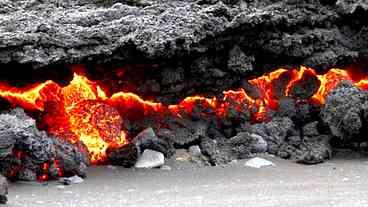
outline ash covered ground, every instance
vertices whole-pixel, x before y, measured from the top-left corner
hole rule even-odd
[[[357,154],[346,152],[340,152],[335,158],[321,165],[299,165],[283,160],[267,156],[262,157],[273,162],[275,166],[258,169],[251,168],[244,166],[245,160],[241,160],[226,167],[207,167],[201,168],[188,166],[187,162],[177,161],[179,169],[174,167],[170,170],[155,169],[149,170],[138,170],[108,167],[91,167],[88,171],[89,176],[83,183],[67,186],[63,186],[55,182],[51,182],[46,185],[35,183],[19,183],[11,184],[9,190],[9,201],[7,206],[11,207],[36,206],[69,206],[92,207],[105,206],[109,207],[128,206],[166,206],[170,207],[183,206],[258,206],[262,207],[279,206],[285,206],[290,207],[302,205],[317,207],[331,206],[338,207],[350,206],[358,207],[367,205],[367,155]]]

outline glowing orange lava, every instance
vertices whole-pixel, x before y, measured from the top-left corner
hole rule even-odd
[[[133,93],[125,92],[117,92],[108,97],[100,85],[75,72],[73,80],[67,86],[63,87],[50,80],[25,88],[16,88],[4,83],[0,84],[0,96],[15,106],[19,106],[30,111],[39,111],[42,115],[41,125],[45,127],[48,133],[67,140],[72,143],[83,142],[88,149],[92,163],[98,163],[106,160],[106,150],[110,148],[119,147],[127,144],[126,133],[122,127],[125,118],[132,118],[137,119],[144,118],[153,114],[169,114],[180,118],[182,113],[191,114],[194,108],[198,104],[213,111],[220,118],[226,117],[230,108],[241,111],[245,109],[250,111],[255,121],[264,121],[268,110],[277,110],[280,94],[276,95],[275,86],[278,82],[286,81],[281,96],[289,96],[293,87],[307,75],[315,77],[320,83],[318,90],[310,99],[320,104],[324,103],[327,95],[339,83],[344,80],[351,81],[358,87],[368,90],[368,79],[353,80],[346,70],[332,69],[325,74],[319,75],[311,68],[302,67],[298,70],[280,69],[252,80],[247,81],[260,92],[258,97],[250,97],[244,89],[224,91],[221,96],[209,98],[202,96],[191,96],[174,105],[166,105],[157,102],[145,100]],[[58,166],[58,161],[55,161],[54,165]],[[41,176],[40,180],[48,179]],[[44,169],[49,167],[45,163]],[[287,78],[281,81],[280,77]]]
[[[113,107],[105,103],[107,98],[104,92],[97,84],[78,74],[74,74],[74,77],[68,86],[62,87],[52,81],[47,81],[36,86],[22,89],[11,87],[5,84],[0,85],[0,96],[6,99],[14,105],[18,105],[27,110],[37,110],[44,113],[43,124],[47,126],[47,129],[50,134],[63,138],[73,143],[80,141],[84,143],[89,150],[91,162],[97,163],[106,159],[105,150],[110,147],[118,147],[126,144],[126,137],[125,132],[121,130],[122,119],[118,111]]]

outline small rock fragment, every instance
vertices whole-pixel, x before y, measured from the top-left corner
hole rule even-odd
[[[150,127],[144,130],[137,135],[137,136],[130,142],[135,144],[140,153],[147,149],[158,151],[162,153],[167,157],[171,157],[174,152],[174,148],[171,143],[170,144],[168,140],[158,138],[156,134],[153,129]]]
[[[137,162],[139,155],[139,151],[138,147],[134,144],[130,143],[130,144],[125,145],[117,149],[108,149],[107,151],[107,155],[110,162],[114,165],[119,165],[125,167],[132,167]]]
[[[65,186],[63,185],[57,185],[56,187],[59,189],[65,189]]]
[[[194,146],[190,146],[188,150],[190,155],[195,156],[200,156],[202,154],[201,151],[200,147],[197,145],[192,145]]]
[[[254,168],[259,168],[269,166],[275,166],[275,164],[270,161],[267,160],[262,158],[256,157],[254,158],[253,158],[249,160],[245,163],[245,167],[246,166]]]
[[[162,166],[164,163],[164,155],[163,153],[147,149],[142,153],[142,154],[135,165],[135,168],[153,168]]]
[[[163,165],[163,167],[162,165],[160,169],[163,170],[170,171],[173,169],[171,167],[167,165]]]
[[[76,175],[75,176],[69,177],[63,177],[59,179],[59,183],[66,185],[75,184],[79,184],[83,182],[84,180],[84,179]]]

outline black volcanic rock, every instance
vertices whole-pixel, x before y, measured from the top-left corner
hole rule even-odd
[[[140,153],[137,145],[135,144],[130,144],[132,143],[125,145],[117,149],[108,149],[107,151],[107,155],[110,162],[115,165],[120,165],[124,167],[133,167],[137,161],[140,155]]]
[[[251,132],[263,138],[267,143],[268,147],[267,152],[268,152],[272,154],[276,154],[279,149],[279,148],[284,142],[288,135],[290,135],[294,129],[294,124],[290,118],[286,117],[274,117],[271,122],[265,123],[255,124],[251,126]]]
[[[328,159],[332,158],[332,148],[329,142],[330,141],[330,137],[326,135],[317,135],[319,136],[309,137],[304,137],[304,141],[302,145],[298,147],[301,148],[301,155],[297,157],[297,161],[298,163],[307,164],[317,164],[323,162]]]
[[[143,153],[144,150],[148,149],[160,152],[164,154],[166,158],[169,158],[174,154],[175,150],[172,142],[170,139],[166,139],[163,137],[159,138],[151,127],[149,127],[144,130],[137,135],[130,143],[134,143],[137,147],[139,153]]]
[[[113,89],[126,88],[142,96],[156,97],[159,101],[169,104],[177,102],[189,95],[205,94],[211,96],[220,94],[224,90],[240,86],[241,81],[269,71],[281,66],[286,67],[304,65],[321,69],[355,63],[368,58],[368,30],[366,18],[368,18],[368,4],[363,1],[340,0],[331,3],[315,0],[300,1],[296,0],[256,0],[252,1],[238,0],[225,1],[215,0],[115,0],[19,1],[0,0],[0,65],[2,66],[0,79],[8,80],[7,73],[17,69],[16,78],[21,74],[27,74],[24,79],[49,78],[42,72],[55,73],[64,69],[73,64],[85,64],[93,71],[98,67],[103,68],[95,78],[111,81],[118,80],[107,84]],[[122,67],[128,73],[122,77],[111,77],[115,69]],[[39,71],[40,75],[35,75],[34,71]],[[295,95],[309,96],[303,93]]]
[[[86,169],[89,164],[89,158],[85,147],[80,143],[72,144],[64,140],[49,136],[43,131],[39,131],[36,127],[35,120],[25,114],[22,109],[16,108],[14,110],[0,114],[0,140],[1,145],[0,156],[0,172],[6,176],[14,179],[31,180],[35,180],[37,176],[46,175],[52,178],[59,176],[57,168],[61,169],[64,175],[78,175],[84,177],[86,176]]]
[[[0,204],[5,204],[7,201],[8,188],[8,184],[6,179],[1,173],[0,175]]]
[[[368,93],[354,86],[351,83],[345,82],[341,84],[328,95],[326,102],[322,109],[320,114],[322,119],[329,127],[331,131],[332,135],[340,138],[346,141],[356,141],[360,138],[366,137],[363,135],[366,130],[367,117],[366,114],[368,107]]]
[[[341,0],[326,4],[317,0],[299,1],[282,0],[274,1],[267,0],[243,1],[221,1],[217,0],[207,1],[186,0],[118,1],[88,0],[68,1],[18,1],[0,0],[0,63],[14,62],[24,64],[28,63],[36,67],[59,63],[72,63],[86,61],[104,62],[133,60],[167,60],[171,58],[181,59],[187,56],[203,54],[208,57],[216,50],[225,63],[229,62],[229,70],[243,73],[251,69],[251,65],[299,64],[328,66],[337,64],[342,61],[350,62],[361,55],[367,55],[367,31],[364,27],[367,23],[364,18],[368,12],[368,4],[364,1],[355,1]],[[244,68],[239,68],[240,64],[245,64]]]

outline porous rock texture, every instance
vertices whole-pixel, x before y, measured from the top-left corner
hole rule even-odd
[[[6,179],[1,173],[0,175],[0,204],[5,204],[7,201],[8,188],[8,184]]]
[[[362,142],[367,141],[365,135],[367,130],[368,112],[368,95],[367,91],[362,90],[354,86],[348,82],[343,82],[334,90],[329,94],[327,98],[326,103],[323,107],[321,113],[322,120],[328,125],[333,135],[347,142]]]
[[[154,80],[141,81],[135,85],[138,91],[182,94],[201,91],[204,85],[206,90],[218,92],[230,87],[246,76],[271,70],[278,66],[304,65],[322,68],[352,63],[368,57],[368,28],[365,20],[368,16],[368,3],[364,0],[196,0],[48,0],[42,1],[0,0],[0,63],[26,65],[32,68],[46,67],[50,69],[59,64],[88,63],[107,63],[115,66],[123,64],[145,64],[158,66],[161,72],[155,74]]]
[[[88,0],[67,1],[49,0],[16,1],[0,0],[1,23],[0,27],[1,63],[13,61],[41,66],[63,61],[70,62],[80,61],[87,58],[96,59],[100,56],[108,57],[101,60],[134,58],[137,53],[147,59],[181,57],[192,53],[205,54],[210,49],[220,49],[227,46],[230,56],[228,64],[233,72],[243,72],[253,67],[238,67],[248,62],[250,66],[265,54],[269,54],[274,65],[276,57],[293,57],[305,64],[331,64],[344,58],[354,58],[365,52],[367,36],[364,19],[361,15],[367,15],[368,4],[363,0],[352,1],[348,0],[329,1],[325,0],[309,0],[305,1],[295,0],[272,1],[210,0]]]
[[[49,178],[57,178],[62,172],[64,176],[73,175],[86,176],[86,169],[89,164],[89,160],[87,152],[81,143],[71,144],[63,140],[48,136],[44,131],[39,131],[36,127],[35,120],[26,115],[22,109],[17,108],[9,112],[0,114],[0,172],[9,178],[29,181],[35,180],[45,174]]]

